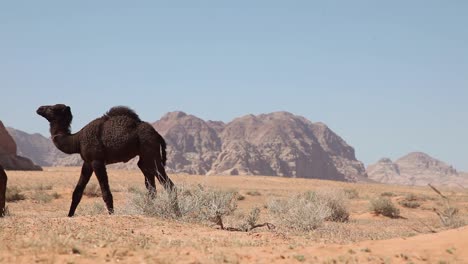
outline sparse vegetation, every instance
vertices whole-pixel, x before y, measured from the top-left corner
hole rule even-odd
[[[6,195],[5,198],[7,202],[14,202],[24,200],[27,198],[25,196],[18,187],[14,186],[12,187],[7,187],[6,191]]]
[[[297,261],[302,262],[306,261],[305,260],[305,256],[303,255],[295,255],[293,256]]]
[[[46,184],[40,183],[39,185],[33,186],[33,189],[39,191],[41,191],[52,190],[53,186],[50,184]]]
[[[317,228],[326,220],[341,222],[348,221],[349,215],[344,200],[344,193],[329,190],[325,192],[312,192],[310,191],[300,195],[295,196],[291,198],[283,200],[278,199],[271,201],[268,207],[273,217],[283,226],[297,230],[304,231],[309,231]]]
[[[433,186],[429,184],[429,187],[437,193],[444,201],[442,210],[434,208],[433,209],[433,210],[438,216],[441,222],[445,227],[452,228],[457,228],[461,226],[465,225],[465,221],[460,217],[458,208],[451,205],[450,200],[447,196],[443,195],[438,189]]]
[[[412,209],[420,207],[421,205],[420,203],[416,201],[411,201],[403,200],[398,203],[404,207],[408,208],[412,208]]]
[[[101,202],[95,202],[90,205],[85,206],[83,210],[83,215],[98,215],[102,214],[107,213],[104,204]]]
[[[177,190],[180,194],[175,200],[175,194],[166,191],[158,192],[155,198],[149,197],[146,193],[140,192],[134,192],[127,207],[130,212],[169,219],[176,219],[188,221],[205,222],[212,222],[224,229],[223,221],[223,217],[230,215],[237,209],[236,196],[236,192],[213,190],[199,186],[197,188],[190,190],[181,187]],[[180,216],[176,213],[175,207],[180,211]],[[177,201],[177,205],[173,204]]]
[[[37,190],[32,194],[31,199],[33,200],[40,203],[47,203],[51,202],[54,198],[54,196],[42,190]]]
[[[87,185],[83,193],[85,196],[92,197],[101,197],[101,191],[99,185],[95,183],[91,183]]]
[[[382,195],[380,196],[385,197],[393,197],[397,195],[392,192],[384,192],[380,194]]]
[[[419,200],[423,199],[412,193],[410,193],[405,196],[403,200],[399,201],[399,204],[405,207],[410,208],[417,208],[421,206],[421,202],[420,204]]]
[[[261,193],[258,191],[247,191],[246,194],[252,196],[261,196]]]
[[[400,212],[398,208],[396,208],[392,201],[389,199],[385,197],[379,197],[372,200],[371,201],[370,206],[370,210],[373,212],[378,215],[383,215],[388,217],[395,218],[399,217]]]
[[[357,190],[355,189],[344,189],[344,192],[348,199],[355,199],[359,198],[359,194]]]

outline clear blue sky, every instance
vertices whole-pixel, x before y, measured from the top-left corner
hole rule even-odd
[[[228,121],[238,116],[283,110],[307,117],[311,120],[324,122],[356,149],[357,157],[367,165],[385,156],[395,159],[411,151],[423,151],[468,172],[468,1],[436,1],[424,0],[402,1],[270,1],[1,1],[0,6],[0,118],[6,125],[29,132],[49,133],[47,122],[34,113],[39,105],[61,103],[70,105],[75,116],[73,127],[74,132],[115,104],[132,106],[146,121],[155,121],[168,111],[181,110],[206,119]]]

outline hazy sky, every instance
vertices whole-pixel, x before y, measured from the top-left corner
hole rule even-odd
[[[468,1],[432,1],[428,0],[396,1],[218,1],[15,1],[0,2],[0,118],[6,125],[28,132],[48,133],[48,123],[34,112],[39,105],[61,103],[70,105],[74,114],[73,132],[115,105],[127,105],[133,108],[147,121],[155,121],[168,111],[181,110],[206,119],[228,121],[238,116],[283,110],[304,116],[311,120],[324,122],[356,149],[357,158],[367,165],[385,156],[394,159],[412,151],[422,151],[454,165],[459,170],[468,170]]]

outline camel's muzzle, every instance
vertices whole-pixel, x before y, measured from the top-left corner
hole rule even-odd
[[[45,106],[42,106],[38,108],[36,112],[37,114],[43,116],[43,118],[45,114],[47,109]]]

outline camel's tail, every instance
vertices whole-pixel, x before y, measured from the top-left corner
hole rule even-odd
[[[161,144],[161,148],[162,162],[163,166],[167,165],[166,164],[167,158],[166,147],[166,143],[163,137],[158,133],[160,140]]]

